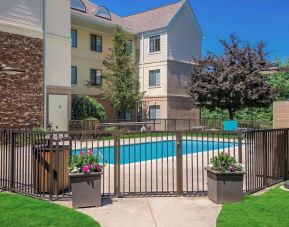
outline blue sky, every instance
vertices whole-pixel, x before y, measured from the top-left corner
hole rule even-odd
[[[267,45],[267,49],[270,53],[270,59],[274,59],[277,55],[282,59],[289,57],[289,0],[190,0],[192,6],[201,26],[205,36],[203,43],[203,55],[210,51],[221,55],[222,49],[218,42],[218,38],[227,38],[230,33],[234,32],[242,39],[254,44],[261,40],[265,41]],[[96,4],[105,6],[118,15],[123,16],[142,11],[177,1],[178,0],[93,0]]]

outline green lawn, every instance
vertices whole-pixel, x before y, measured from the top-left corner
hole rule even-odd
[[[264,194],[257,196],[246,196],[243,203],[225,204],[218,218],[217,223],[217,227],[248,227],[246,226],[255,227],[284,227],[289,227],[289,192],[283,190],[277,187],[270,190]]]
[[[56,226],[54,227],[63,226],[73,226],[77,227],[82,226],[94,226],[99,227],[100,225],[94,221],[94,220],[87,216],[74,210],[44,201],[39,200],[31,198],[16,194],[8,193],[0,193],[0,226]]]

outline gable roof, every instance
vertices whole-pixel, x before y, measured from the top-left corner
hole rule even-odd
[[[106,19],[95,15],[98,5],[97,5],[93,3],[88,0],[82,0],[82,1],[86,8],[86,12],[80,11],[76,9],[71,8],[71,12],[73,12],[73,14],[88,18],[97,22],[101,22],[108,25],[117,26],[117,25],[134,31],[136,34],[136,32],[132,27],[127,24],[124,23],[122,17],[119,16],[111,12],[110,11],[111,16],[111,20]]]
[[[161,28],[168,26],[171,21],[181,8],[186,1],[182,0],[181,1],[160,7],[150,10],[135,14],[124,17],[123,16],[124,23],[134,28],[136,31],[141,32],[153,30]]]
[[[95,14],[96,10],[98,6],[88,0],[82,0],[86,8],[86,12],[78,11],[80,10],[71,9],[74,15],[78,15],[89,19],[93,21],[102,23],[113,26],[120,26],[129,31],[136,34],[139,33],[163,28],[168,27],[178,14],[183,6],[187,1],[183,0],[163,6],[159,7],[153,9],[127,16],[121,17],[111,12],[110,11],[111,17],[111,21],[104,18],[98,17]]]

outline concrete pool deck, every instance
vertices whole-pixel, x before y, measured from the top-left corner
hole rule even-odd
[[[78,211],[90,216],[99,222],[102,227],[199,227],[210,227],[216,226],[216,221],[222,205],[218,205],[212,202],[206,197],[148,197],[146,198],[126,198],[104,199],[103,202],[103,206],[98,208],[91,208],[79,209]],[[59,204],[66,206],[71,207],[71,201],[67,201],[63,202],[56,202]]]

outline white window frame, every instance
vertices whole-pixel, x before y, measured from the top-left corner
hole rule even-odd
[[[103,82],[102,79],[103,81],[102,74],[102,70],[96,69],[90,69],[90,80],[91,86],[100,87],[101,87]],[[92,72],[95,72],[95,74],[93,75],[95,78],[94,77],[95,83],[92,83]]]
[[[150,55],[152,53],[159,53],[161,50],[161,35],[152,35],[154,36],[150,36],[149,39],[149,51]],[[156,41],[159,36],[159,48],[157,51],[156,46]],[[151,48],[152,44],[151,43],[152,40],[154,42],[152,50]]]
[[[149,108],[149,119],[152,120],[159,120],[160,118],[161,109],[160,105],[150,105]],[[154,116],[152,116],[151,112],[154,107],[155,114],[154,112]]]
[[[159,69],[155,69],[153,70],[149,70],[149,87],[159,87],[160,85],[161,74],[161,70]]]

